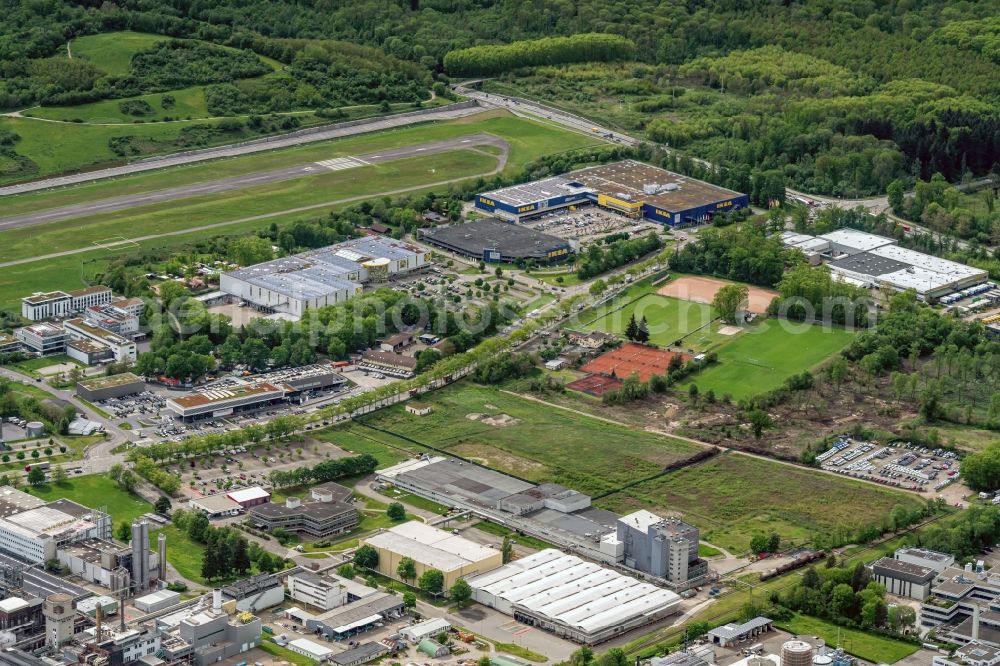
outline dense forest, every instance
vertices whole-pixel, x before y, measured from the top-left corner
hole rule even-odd
[[[0,31],[0,106],[11,109],[37,103],[132,95],[164,86],[162,59],[168,55],[182,82],[210,83],[207,98],[213,114],[260,113],[387,101],[420,102],[435,77],[501,73],[514,92],[527,90],[732,169],[775,174],[786,184],[810,191],[849,196],[883,193],[894,179],[909,185],[938,173],[951,182],[1000,168],[1000,73],[999,0],[971,3],[942,0],[878,3],[867,0],[815,0],[677,3],[660,0],[493,0],[325,1],[311,0],[177,0],[101,2],[94,0],[4,0]],[[109,76],[85,60],[63,58],[67,41],[79,36],[126,29],[232,47],[224,52],[198,46],[219,63],[195,68],[193,47],[160,46],[136,59],[128,76]],[[262,75],[254,54],[279,61],[281,69]]]

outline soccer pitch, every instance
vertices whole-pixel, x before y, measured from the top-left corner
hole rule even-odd
[[[681,347],[702,351],[729,339],[718,332],[717,316],[710,305],[648,293],[618,306],[613,305],[604,315],[581,325],[584,331],[597,330],[622,336],[632,316],[638,321],[645,317],[650,335],[649,342],[659,346],[673,346],[679,339]]]
[[[853,332],[840,328],[801,324],[774,319],[768,319],[755,326],[748,328],[731,341],[717,349],[718,363],[692,376],[685,386],[696,384],[701,392],[712,390],[719,396],[729,394],[736,400],[769,391],[781,385],[789,376],[810,369],[845,347],[853,337]]]

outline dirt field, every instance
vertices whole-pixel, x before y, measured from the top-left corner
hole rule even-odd
[[[673,281],[660,288],[657,293],[661,295],[701,303],[710,304],[718,290],[723,286],[731,283],[727,281],[711,278],[686,276]],[[749,292],[748,303],[748,311],[759,314],[764,313],[773,298],[778,295],[776,291],[748,285]]]

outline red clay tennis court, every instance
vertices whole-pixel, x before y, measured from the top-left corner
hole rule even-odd
[[[566,384],[566,388],[591,395],[596,397],[600,397],[605,393],[620,387],[623,383],[619,379],[602,375],[594,374],[582,378]]]
[[[613,375],[618,378],[625,378],[635,372],[641,381],[648,381],[651,376],[655,374],[664,375],[672,358],[679,355],[683,361],[688,361],[691,357],[684,353],[668,351],[629,342],[616,349],[601,355],[580,368],[586,372],[609,376]]]

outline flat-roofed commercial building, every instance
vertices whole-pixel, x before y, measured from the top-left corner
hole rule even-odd
[[[14,330],[14,336],[27,350],[43,355],[49,355],[62,353],[66,350],[67,333],[61,326],[45,323],[40,323],[20,328]]]
[[[301,317],[307,310],[339,304],[361,293],[364,284],[385,282],[395,275],[408,273],[426,266],[431,260],[430,252],[405,242],[383,237],[368,236],[349,240],[330,246],[223,273],[220,279],[220,290],[256,307],[266,311]]]
[[[602,642],[680,611],[681,598],[676,594],[554,549],[545,549],[483,574],[466,579],[473,590],[473,600],[514,617],[517,621],[546,630],[579,643],[594,644]]]
[[[18,352],[22,350],[22,343],[12,335],[0,331],[0,354],[4,354]]]
[[[347,532],[357,527],[360,521],[359,512],[353,504],[339,499],[310,499],[304,501],[296,497],[288,497],[284,503],[269,502],[251,507],[248,512],[251,520],[261,528],[270,531],[279,528],[289,531],[306,534],[318,538],[323,538]]]
[[[955,563],[955,557],[949,554],[916,547],[904,547],[896,550],[894,554],[895,559],[905,562],[930,568],[940,573]]]
[[[144,391],[146,386],[143,379],[132,373],[122,373],[114,375],[85,379],[78,382],[76,388],[76,395],[93,402],[132,395]]]
[[[166,402],[166,407],[184,421],[188,421],[203,417],[218,417],[255,409],[281,401],[285,395],[285,389],[269,383],[259,383],[219,388],[205,389],[188,395],[169,398]]]
[[[715,215],[749,207],[749,199],[747,195],[633,160],[624,161],[584,168],[563,175],[483,193],[476,197],[474,206],[506,220],[517,222],[557,209],[593,204],[629,217],[642,218],[671,226],[684,226],[709,222]]]
[[[931,587],[937,572],[933,569],[920,565],[902,561],[887,556],[879,559],[871,565],[873,578],[879,583],[885,586],[888,593],[923,601],[930,595]]]
[[[57,291],[45,293],[36,293],[30,296],[22,298],[22,316],[32,321],[38,321],[50,318],[61,317],[80,312],[92,306],[112,303],[112,290],[105,286],[97,285],[90,287],[69,291]]]
[[[502,557],[499,550],[487,547],[451,533],[416,521],[410,521],[393,527],[361,540],[361,545],[369,545],[379,553],[378,572],[391,578],[398,579],[397,569],[401,558],[408,557],[414,561],[417,579],[428,569],[437,569],[444,574],[444,590],[450,589],[458,579],[495,568],[502,564]]]
[[[90,323],[82,318],[76,318],[64,321],[64,328],[69,339],[80,340],[88,340],[105,345],[110,348],[115,360],[121,362],[134,363],[137,357],[137,346],[132,340]]]
[[[465,223],[434,228],[421,231],[421,238],[426,242],[466,257],[493,263],[532,260],[538,263],[548,263],[567,259],[576,249],[575,245],[562,238],[510,222],[492,218],[485,218]]]

